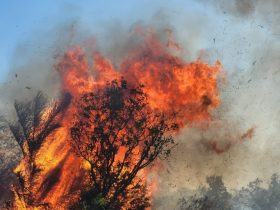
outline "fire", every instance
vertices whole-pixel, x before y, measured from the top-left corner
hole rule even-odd
[[[246,132],[241,135],[237,136],[228,136],[229,139],[224,140],[224,141],[210,140],[205,140],[201,141],[201,144],[209,151],[217,153],[215,154],[220,154],[224,153],[228,151],[234,146],[239,143],[246,141],[248,141],[252,139],[255,133],[255,127],[250,127]]]
[[[138,85],[143,83],[145,91],[148,95],[150,105],[152,109],[156,109],[169,114],[177,113],[178,124],[182,127],[190,125],[197,122],[204,122],[211,119],[211,111],[220,105],[220,103],[217,83],[218,75],[221,70],[221,65],[218,61],[213,67],[199,60],[192,63],[188,63],[172,54],[170,48],[180,50],[183,48],[170,37],[170,30],[166,30],[169,36],[167,43],[163,43],[155,34],[151,33],[145,35],[143,45],[138,48],[125,57],[119,67],[115,68],[110,60],[106,58],[99,52],[94,52],[90,58],[86,56],[86,54],[82,47],[74,47],[67,51],[58,61],[55,67],[61,77],[62,91],[66,91],[70,93],[75,101],[79,100],[82,94],[92,91],[104,85],[114,79],[124,78],[128,83]],[[76,104],[72,103],[68,109],[62,120],[63,127],[59,129],[52,135],[47,138],[37,154],[36,153],[35,162],[42,169],[32,189],[32,193],[35,197],[36,203],[48,203],[57,209],[67,209],[70,203],[77,199],[80,187],[83,183],[85,175],[84,173],[87,167],[80,158],[74,155],[68,142],[69,138],[69,129],[72,125],[74,114],[77,110]],[[26,166],[25,160],[23,160],[17,168],[16,172],[23,171]],[[17,201],[18,209],[28,209],[22,201]]]

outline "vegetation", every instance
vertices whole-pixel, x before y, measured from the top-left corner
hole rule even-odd
[[[73,151],[86,162],[86,174],[81,182],[85,183],[81,189],[80,199],[69,208],[73,209],[94,210],[129,209],[145,209],[150,206],[149,193],[145,181],[140,178],[141,171],[153,164],[156,159],[168,156],[174,144],[173,135],[178,126],[170,115],[166,117],[163,113],[150,109],[143,86],[129,87],[125,80],[110,82],[104,87],[83,95],[75,105],[77,111],[74,117],[74,123],[70,130],[71,137],[70,141]],[[65,111],[71,102],[70,94],[64,94],[57,102],[50,103],[40,91],[31,102],[24,103],[16,101],[14,105],[18,121],[12,122],[6,121],[1,118],[1,129],[9,128],[14,136],[22,151],[24,160],[24,174],[21,170],[16,173],[18,183],[14,187],[15,196],[29,206],[44,209],[50,208],[48,203],[41,203],[34,197],[33,186],[40,173],[40,167],[35,164],[36,155],[46,138],[61,126],[60,122]],[[206,179],[208,186],[200,189],[191,197],[182,197],[178,202],[177,209],[184,210],[221,210],[237,210],[241,209],[260,210],[264,209],[269,210],[280,209],[280,179],[278,175],[274,174],[267,185],[262,185],[262,181],[257,179],[238,191],[229,192],[223,182],[222,177],[212,176]],[[13,209],[13,202],[7,202],[6,208]]]
[[[140,171],[154,162],[157,157],[164,155],[168,155],[174,143],[172,134],[178,127],[171,119],[167,119],[163,113],[152,111],[149,107],[146,94],[143,91],[143,87],[129,88],[125,80],[119,81],[114,81],[110,83],[105,87],[94,92],[83,95],[77,106],[79,109],[76,119],[75,125],[71,128],[72,146],[77,155],[83,158],[89,164],[89,176],[90,178],[88,187],[82,194],[79,204],[82,209],[143,209],[149,205],[145,184],[137,175]]]
[[[250,183],[245,187],[238,191],[230,192],[225,187],[221,177],[213,176],[207,178],[208,188],[203,188],[198,190],[196,194],[190,197],[181,198],[178,202],[177,209],[184,210],[205,210],[203,209],[212,210],[225,209],[238,210],[242,209],[251,210],[273,210],[280,209],[280,180],[278,175],[274,174],[271,178],[269,183],[267,187],[261,187],[262,181],[258,179]]]
[[[71,98],[70,94],[66,93],[62,95],[61,99],[49,105],[47,98],[40,92],[38,92],[34,99],[26,103],[15,101],[14,106],[17,117],[17,121],[11,122],[4,120],[5,121],[4,125],[9,128],[14,137],[21,149],[25,160],[25,169],[16,173],[18,183],[14,189],[15,196],[28,205],[36,207],[34,195],[32,193],[32,188],[40,169],[35,163],[35,156],[46,138],[54,131],[61,126],[59,122],[62,116],[62,114],[70,104]],[[46,204],[37,204],[41,206]],[[11,203],[6,205],[12,205]]]

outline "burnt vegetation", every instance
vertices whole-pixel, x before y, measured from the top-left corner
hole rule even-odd
[[[83,158],[88,163],[90,180],[87,187],[82,193],[80,201],[72,208],[77,209],[144,209],[150,205],[149,199],[146,190],[145,182],[137,175],[142,170],[153,163],[157,157],[165,157],[170,153],[170,149],[174,146],[173,133],[178,127],[176,123],[171,119],[167,118],[164,114],[150,109],[147,101],[147,97],[143,90],[143,86],[139,86],[134,88],[129,88],[125,80],[113,81],[105,87],[94,92],[83,95],[78,105],[79,109],[74,126],[71,128],[72,146],[77,155]]]

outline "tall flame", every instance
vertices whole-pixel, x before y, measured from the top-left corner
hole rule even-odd
[[[211,117],[211,111],[219,105],[219,99],[217,79],[221,66],[219,62],[211,66],[199,60],[192,63],[187,63],[182,59],[173,55],[170,50],[170,47],[176,46],[176,48],[181,49],[179,45],[169,38],[167,43],[162,43],[158,37],[154,34],[149,34],[144,40],[142,46],[138,48],[125,57],[118,69],[114,67],[111,61],[103,56],[100,52],[94,52],[91,58],[87,57],[82,47],[75,47],[66,52],[58,61],[55,67],[61,77],[62,89],[64,91],[70,92],[75,100],[79,100],[81,95],[103,86],[111,80],[123,78],[132,84],[143,84],[145,91],[148,95],[149,101],[151,108],[160,110],[168,114],[174,113],[178,113],[178,124],[182,127],[189,125],[196,122],[208,121]],[[81,159],[74,155],[68,142],[69,138],[68,131],[72,124],[73,120],[73,115],[77,109],[74,102],[67,111],[62,121],[63,127],[57,130],[53,135],[48,137],[35,158],[36,163],[42,169],[33,189],[33,193],[38,203],[49,203],[58,209],[67,209],[67,205],[77,199],[79,186],[83,184],[83,180],[85,167]],[[24,171],[26,159],[22,161],[15,171]],[[24,209],[22,203],[16,202],[20,209]]]

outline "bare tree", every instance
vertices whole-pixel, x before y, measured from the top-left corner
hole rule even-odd
[[[174,145],[172,134],[178,127],[170,117],[168,118],[162,113],[150,110],[147,97],[143,90],[143,86],[138,86],[135,88],[128,88],[127,82],[124,80],[119,81],[115,80],[108,84],[105,88],[83,95],[77,106],[79,108],[74,126],[71,128],[72,144],[74,151],[88,163],[90,182],[88,187],[82,194],[80,204],[84,209],[121,209],[125,206],[126,209],[143,209],[149,205],[148,199],[145,195],[145,187],[141,179],[137,177],[138,172],[151,164],[158,157],[162,155],[168,155],[171,149]]]

